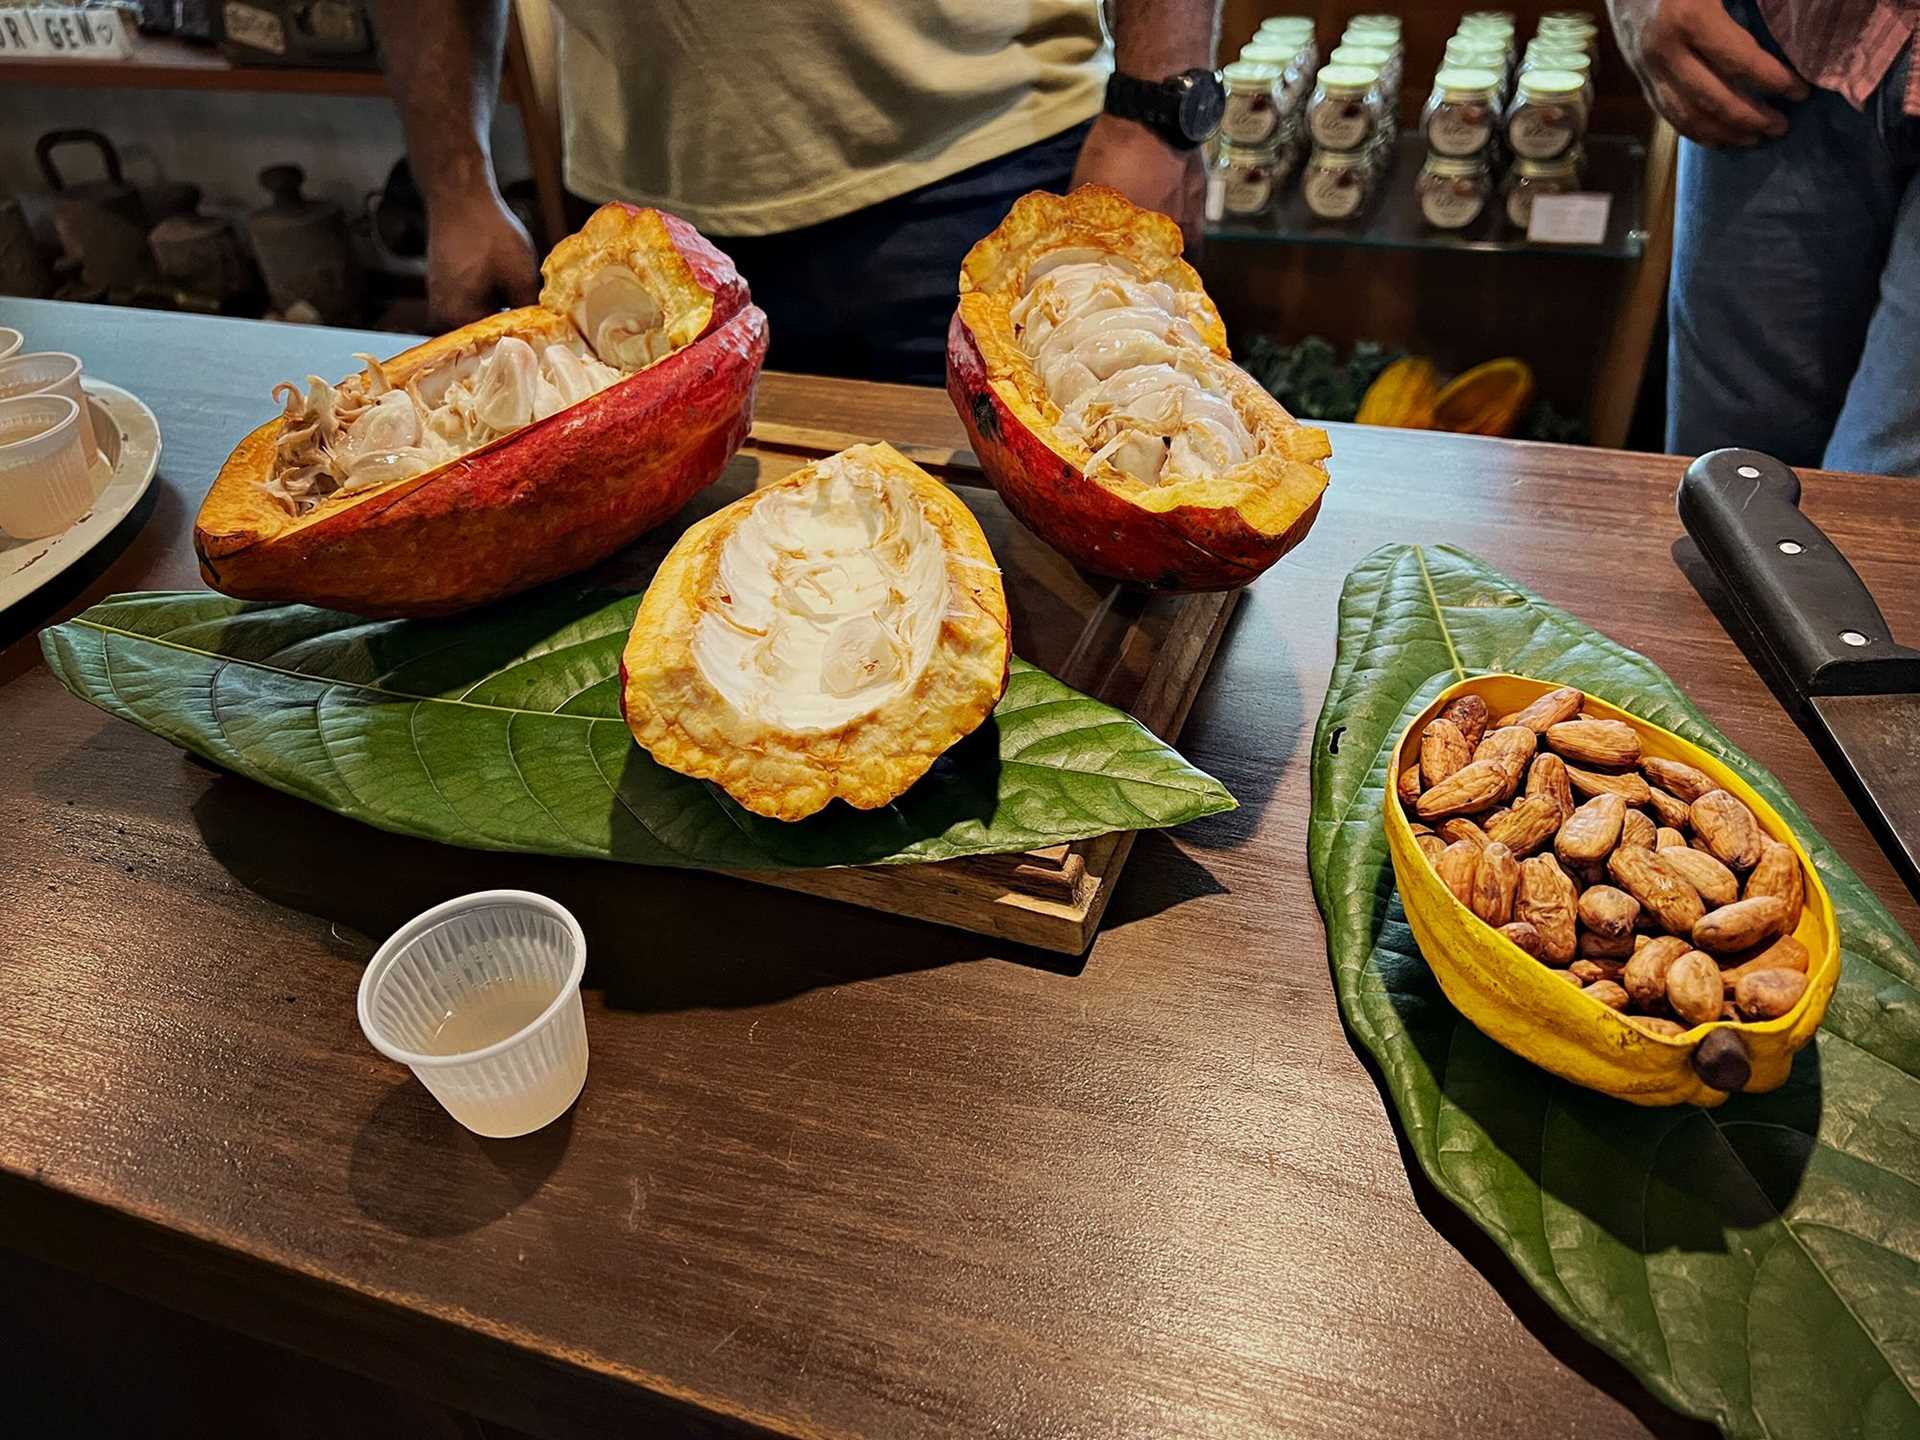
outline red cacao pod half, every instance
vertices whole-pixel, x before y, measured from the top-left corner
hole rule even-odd
[[[1223,325],[1196,272],[1182,258],[1178,225],[1104,187],[1084,186],[1065,196],[1030,193],[965,257],[948,346],[948,389],[983,469],[1013,512],[1039,536],[1090,573],[1171,590],[1224,590],[1248,583],[1304,537],[1318,512],[1330,449],[1325,431],[1302,425],[1230,359]]]
[[[767,321],[731,261],[681,219],[653,210],[610,203],[554,248],[544,264],[541,304],[495,315],[434,339],[339,383],[278,387],[287,412],[246,436],[221,469],[198,515],[194,538],[203,577],[216,590],[238,597],[303,602],[374,616],[425,616],[469,608],[588,567],[668,518],[715,478],[749,432],[753,391],[767,346]]]

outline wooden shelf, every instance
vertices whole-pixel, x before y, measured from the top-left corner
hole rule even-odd
[[[384,75],[378,71],[367,71],[235,66],[214,48],[162,37],[144,37],[134,56],[119,60],[77,61],[11,59],[0,61],[0,85],[102,89],[162,89],[198,91],[290,93],[347,96],[385,96],[388,92]]]

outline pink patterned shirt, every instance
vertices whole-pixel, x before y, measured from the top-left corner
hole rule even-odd
[[[1757,0],[1763,19],[1796,71],[1811,85],[1837,92],[1860,110],[1920,28],[1920,4],[1913,0]],[[1909,68],[1902,108],[1908,115],[1920,115],[1920,56]]]

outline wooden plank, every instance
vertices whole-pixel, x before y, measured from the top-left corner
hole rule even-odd
[[[1089,947],[1131,847],[1130,836],[1117,833],[1025,855],[975,857],[933,864],[777,872],[736,872],[743,879],[1075,955]],[[1152,732],[1171,741],[1196,696],[1238,594],[1168,595],[1101,581],[1063,661],[1050,668],[1064,683],[1129,712]],[[758,463],[756,484],[768,484],[801,465],[879,436],[758,419],[743,453]],[[901,441],[894,447],[949,484],[979,486],[986,483],[970,450]],[[1144,667],[1145,679],[1129,698],[1131,668]]]

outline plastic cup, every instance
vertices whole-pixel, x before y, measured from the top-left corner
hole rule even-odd
[[[90,511],[95,499],[81,438],[81,412],[73,400],[61,394],[38,394],[0,399],[0,530],[20,540],[42,539],[62,533]]]
[[[61,352],[34,352],[15,355],[0,362],[0,398],[47,393],[66,395],[77,404],[82,421],[79,432],[88,465],[92,466],[98,458],[99,452],[92,421],[90,403],[81,383],[82,363],[75,355]]]
[[[550,899],[526,891],[498,890],[462,896],[419,915],[391,937],[369,962],[358,993],[358,1017],[365,1036],[381,1053],[408,1066],[455,1120],[478,1135],[502,1139],[534,1132],[555,1120],[573,1104],[585,1082],[588,1052],[579,988],[587,957],[583,933],[571,913]]]
[[[4,361],[22,349],[24,344],[24,336],[20,331],[11,327],[0,326],[0,361]]]

